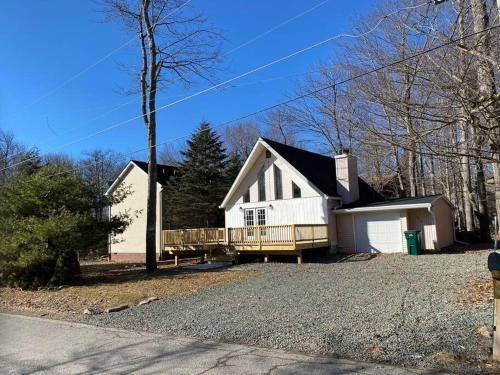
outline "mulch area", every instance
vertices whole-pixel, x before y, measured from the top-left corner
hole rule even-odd
[[[181,294],[192,293],[216,285],[255,276],[257,272],[231,272],[222,270],[206,271],[190,271],[165,263],[160,263],[157,271],[153,273],[146,272],[143,264],[129,263],[115,263],[105,261],[101,262],[86,262],[81,265],[82,274],[80,280],[75,285],[36,290],[25,290],[14,288],[0,287],[0,311],[42,316],[53,318],[72,320],[78,319],[86,308],[101,312],[107,308],[122,305],[135,305],[141,301],[151,297],[162,299],[168,298]]]

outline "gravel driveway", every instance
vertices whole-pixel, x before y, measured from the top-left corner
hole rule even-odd
[[[84,317],[85,322],[101,325],[234,342],[314,353],[327,353],[362,360],[388,361],[395,364],[465,370],[464,362],[468,372],[478,369],[479,364],[484,370],[492,339],[476,333],[480,327],[492,327],[492,303],[488,299],[489,290],[484,291],[486,298],[476,300],[469,286],[470,282],[484,282],[491,279],[486,267],[487,251],[473,253],[429,255],[416,257],[389,255],[373,257],[355,257],[339,262],[313,262],[300,265],[289,263],[249,264],[234,267],[224,272],[233,272],[253,270],[260,271],[262,275],[240,281],[221,285],[117,313]]]

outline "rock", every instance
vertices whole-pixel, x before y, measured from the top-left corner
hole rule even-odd
[[[124,310],[130,307],[127,305],[120,305],[118,306],[112,307],[105,310],[106,313],[116,312]]]
[[[151,297],[145,300],[143,300],[138,303],[138,306],[145,305],[145,304],[149,304],[151,302],[158,300],[158,297]]]
[[[61,290],[68,287],[67,286],[67,285],[61,285],[57,287],[57,290]]]
[[[92,315],[100,313],[96,310],[91,308],[86,308],[83,312],[83,314],[88,315]]]
[[[481,326],[476,330],[476,334],[480,336],[482,336],[488,338],[492,337],[492,333],[490,332],[486,326]]]

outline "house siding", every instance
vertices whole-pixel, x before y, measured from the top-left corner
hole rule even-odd
[[[225,210],[226,227],[240,227],[244,226],[244,210],[251,208],[266,208],[266,225],[291,224],[328,224],[328,218],[327,200],[321,197],[309,197],[307,198],[301,198],[245,203],[237,204]]]
[[[115,236],[112,240],[110,246],[111,259],[119,261],[122,260],[137,260],[145,256],[146,246],[146,215],[148,182],[147,175],[139,168],[133,165],[123,178],[119,186],[126,187],[130,187],[131,193],[121,202],[111,207],[111,214],[115,215],[128,212],[132,217],[132,222],[123,233]],[[157,198],[157,228],[156,238],[157,254],[160,254],[161,244],[161,236],[162,222],[161,218],[162,206],[162,198],[161,189],[158,185]]]
[[[265,148],[262,148],[260,154],[245,176],[226,206],[225,211],[225,220],[226,228],[244,226],[244,210],[252,208],[266,208],[266,225],[293,224],[328,224],[328,206],[327,199],[318,193],[304,177],[298,174],[274,154],[266,159]],[[274,164],[282,171],[282,181],[283,199],[276,199],[274,188]],[[265,177],[266,201],[258,201],[258,175],[262,169]],[[301,198],[293,198],[292,187],[292,181],[301,188]],[[243,203],[243,196],[248,189],[250,190],[250,202]]]
[[[419,230],[421,233],[421,249],[434,250],[438,249],[436,230],[436,226],[432,215],[427,208],[423,208],[408,210],[408,222],[410,230]]]
[[[342,214],[336,215],[337,237],[338,246],[340,252],[347,253],[353,253],[356,251],[354,229],[354,222],[352,214]]]
[[[436,226],[437,243],[439,248],[443,248],[452,245],[454,242],[454,227],[453,220],[452,209],[448,203],[443,199],[438,199],[432,207],[432,211],[434,215]]]

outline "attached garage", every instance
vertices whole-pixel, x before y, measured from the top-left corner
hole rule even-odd
[[[395,199],[363,206],[342,208],[334,210],[336,226],[338,247],[341,252],[350,253],[360,252],[365,253],[406,253],[406,245],[404,234],[405,230],[421,230],[421,239],[422,249],[431,250],[437,250],[454,244],[453,207],[442,195],[405,199]]]
[[[402,244],[400,211],[389,211],[387,212],[364,213],[354,214],[355,240],[356,252],[381,253],[400,253],[403,249]]]

